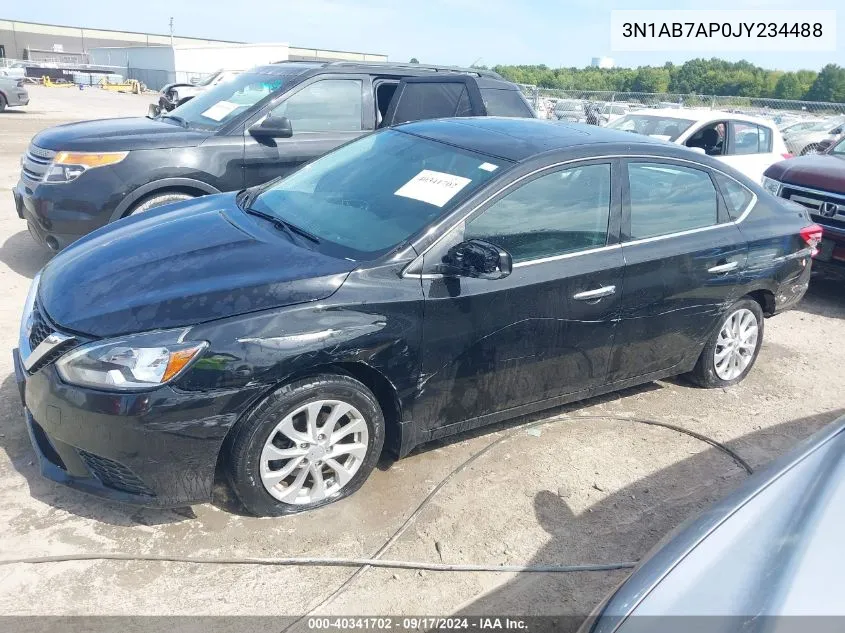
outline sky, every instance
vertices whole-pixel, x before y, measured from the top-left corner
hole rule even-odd
[[[720,57],[732,60],[746,59],[765,68],[789,70],[804,68],[819,69],[830,61],[845,66],[845,5],[839,0],[808,0],[808,5],[791,0],[415,0],[149,0],[124,5],[113,0],[40,0],[36,2],[8,2],[0,11],[0,18],[95,28],[168,33],[170,16],[174,18],[174,31],[176,35],[255,42],[286,42],[295,46],[347,50],[387,54],[390,60],[405,62],[416,56],[421,62],[458,65],[543,64],[552,67],[589,65],[592,57],[612,56],[618,66],[661,65],[666,61],[677,63],[696,57]],[[766,21],[769,9],[839,9],[836,53],[809,52],[761,53],[750,52],[722,53],[718,51],[626,53],[610,51],[610,11],[614,9],[752,9],[759,12],[759,21]]]

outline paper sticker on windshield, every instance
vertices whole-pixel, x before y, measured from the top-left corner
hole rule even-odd
[[[498,167],[497,165],[486,162],[478,166],[480,167],[478,168],[486,171],[491,172],[495,171]]]
[[[396,195],[419,200],[440,207],[444,205],[472,181],[471,179],[432,170],[423,170],[394,193]]]
[[[219,122],[240,106],[237,104],[225,100],[217,103],[202,113],[202,116]]]

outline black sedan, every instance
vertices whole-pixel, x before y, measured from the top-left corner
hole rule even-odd
[[[764,317],[794,306],[805,292],[820,231],[800,207],[789,206],[724,164],[660,141],[600,128],[529,120],[488,118],[417,122],[382,131],[352,142],[283,179],[256,188],[179,203],[95,231],[52,260],[34,281],[24,312],[15,364],[30,433],[44,476],[101,496],[147,505],[172,506],[210,500],[215,474],[223,472],[248,511],[261,515],[280,515],[318,507],[349,495],[364,483],[384,448],[401,457],[419,444],[486,424],[664,377],[686,373],[702,387],[725,387],[741,381],[752,368],[763,340]]]

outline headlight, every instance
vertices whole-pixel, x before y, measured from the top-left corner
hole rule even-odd
[[[774,179],[763,176],[762,181],[762,187],[767,191],[775,196],[779,196],[782,184],[781,182]]]
[[[204,341],[183,341],[188,330],[177,330],[133,335],[107,341],[99,341],[82,346],[64,355],[55,365],[63,381],[76,385],[108,390],[129,391],[146,389],[164,384],[180,375],[201,353],[209,344]]]
[[[43,178],[44,183],[62,183],[74,180],[87,170],[117,164],[126,158],[128,152],[93,153],[83,152],[63,152],[57,154]]]

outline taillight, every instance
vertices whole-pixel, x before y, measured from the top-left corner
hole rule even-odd
[[[791,153],[783,153],[781,154],[783,159],[789,159],[793,157],[793,154]]]
[[[800,236],[811,250],[811,257],[815,257],[818,252],[818,246],[822,239],[823,231],[822,227],[816,224],[812,224],[801,229]]]

